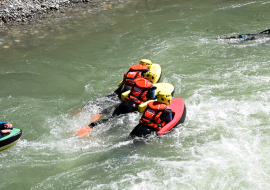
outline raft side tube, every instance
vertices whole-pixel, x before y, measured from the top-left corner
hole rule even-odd
[[[0,151],[10,147],[16,144],[17,142],[20,138],[22,134],[22,130],[21,129],[13,128],[12,132],[9,134],[1,138],[0,139]]]

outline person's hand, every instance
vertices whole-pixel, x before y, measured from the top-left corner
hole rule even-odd
[[[6,123],[4,125],[5,128],[12,128],[14,126],[12,124]]]
[[[4,129],[6,130],[1,130],[2,133],[9,133],[13,131],[10,129]]]

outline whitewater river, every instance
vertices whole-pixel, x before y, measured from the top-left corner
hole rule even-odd
[[[269,83],[270,79],[269,67],[270,61],[270,38],[260,37],[252,41],[219,39],[218,36],[232,36],[248,33],[256,33],[269,28],[269,0],[237,0],[211,0],[207,1],[193,0],[147,0],[139,0],[115,4],[92,11],[83,9],[69,15],[58,15],[53,21],[21,26],[0,37],[0,120],[13,123],[14,127],[22,129],[23,133],[21,139],[15,146],[0,152],[1,183],[0,189],[120,189],[183,189],[187,190],[232,189],[270,189],[270,111],[269,107],[270,91]],[[78,137],[73,131],[89,124],[90,118],[113,102],[104,103],[108,94],[114,90],[129,66],[139,63],[141,58],[147,58],[161,65],[163,74],[160,82],[169,82],[175,86],[174,97],[183,97],[187,110],[186,120],[171,133],[161,138],[153,138],[147,141],[134,141],[125,139],[141,118],[139,113],[134,113],[124,117],[114,119],[93,129],[87,138]],[[88,110],[74,116],[73,114],[90,101]]]

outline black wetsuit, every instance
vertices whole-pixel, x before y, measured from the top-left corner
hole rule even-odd
[[[133,86],[124,84],[122,85],[110,95],[109,96],[109,97],[116,96],[120,99],[121,99],[121,94],[129,90],[131,90],[132,87]]]

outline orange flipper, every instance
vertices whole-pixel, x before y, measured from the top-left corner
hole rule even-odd
[[[88,126],[75,130],[77,134],[78,135],[82,137],[87,137],[90,132],[90,131],[92,128]]]
[[[80,109],[78,110],[73,114],[74,116],[84,111]]]
[[[90,121],[93,122],[93,121],[97,121],[102,115],[100,114],[95,115],[94,117],[92,117]]]

